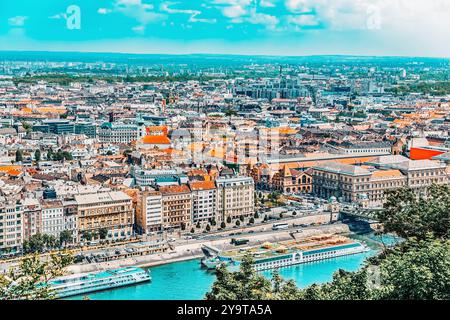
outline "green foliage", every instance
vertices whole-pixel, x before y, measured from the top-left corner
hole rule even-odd
[[[411,189],[399,189],[388,192],[387,200],[384,206],[384,210],[378,213],[377,218],[383,225],[386,233],[392,232],[404,238],[409,238],[414,237],[418,239],[427,239],[430,232],[436,238],[448,238],[450,227],[450,187],[446,185],[441,186],[433,185],[428,190],[428,198],[417,197]]]
[[[227,223],[231,223],[232,221],[231,217],[229,216],[228,216],[226,221]]]
[[[226,223],[222,221],[220,225],[220,226],[222,229],[226,228]]]
[[[66,244],[73,241],[72,237],[72,233],[68,230],[65,230],[61,232],[59,236],[59,242],[62,244]]]
[[[41,159],[41,151],[38,149],[37,149],[34,154],[34,158],[36,162],[39,162]]]
[[[99,228],[98,234],[100,238],[101,239],[103,240],[104,238],[105,240],[108,234],[108,230],[105,228],[101,228],[100,230]]]
[[[60,240],[55,237],[51,235],[45,234],[34,234],[29,239],[24,241],[23,246],[23,251],[25,254],[32,253],[40,253],[46,250],[51,250],[56,248],[60,246]]]
[[[81,236],[82,238],[83,239],[87,241],[91,241],[93,237],[94,236],[92,232],[86,230],[84,231],[83,231]]]
[[[71,264],[73,260],[72,256],[67,254],[52,254],[50,258],[44,259],[36,254],[22,260],[18,268],[10,268],[6,274],[0,274],[0,300],[46,300],[55,298],[55,294],[48,285],[48,281],[64,274],[64,268]]]
[[[398,86],[391,88],[386,89],[386,92],[390,92],[396,95],[403,95],[411,93],[417,93],[435,95],[445,95],[450,94],[450,81],[440,81],[436,82],[422,82],[411,84]]]
[[[230,272],[223,265],[218,268],[217,279],[205,297],[210,300],[239,299],[249,300],[258,299],[339,300],[399,300],[403,299],[414,300],[450,300],[450,243],[448,239],[449,230],[450,198],[449,186],[433,186],[429,188],[427,198],[417,197],[410,189],[402,189],[390,192],[383,211],[379,215],[379,219],[384,225],[384,232],[395,232],[406,240],[391,248],[387,248],[379,255],[368,259],[360,270],[353,272],[340,270],[334,274],[331,282],[319,285],[315,284],[301,290],[291,281],[284,281],[275,270],[271,283],[251,268],[253,261],[250,256],[246,256],[238,272]]]
[[[18,162],[22,162],[23,160],[23,154],[21,150],[19,148],[17,151],[16,149],[15,157],[15,161]]]

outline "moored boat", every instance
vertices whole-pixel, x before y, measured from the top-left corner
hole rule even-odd
[[[360,242],[344,237],[331,235],[322,235],[307,238],[300,240],[294,240],[275,243],[266,242],[260,246],[237,250],[221,251],[214,259],[210,258],[205,258],[203,264],[205,265],[209,264],[212,268],[224,263],[232,270],[236,270],[242,262],[244,255],[250,255],[253,257],[255,270],[259,271],[305,263],[365,252],[369,250],[365,245]]]
[[[85,294],[97,291],[105,290],[130,285],[151,281],[150,272],[141,268],[133,267],[127,267],[93,273],[80,274],[61,277],[51,280],[48,284],[55,292],[57,298],[62,298],[72,296]]]

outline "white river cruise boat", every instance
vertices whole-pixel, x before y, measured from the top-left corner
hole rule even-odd
[[[227,265],[231,270],[237,269],[241,263],[244,256],[249,254],[253,257],[255,270],[259,271],[290,266],[304,263],[333,258],[365,252],[369,250],[364,244],[345,237],[332,235],[320,235],[298,240],[293,240],[274,243],[265,243],[260,246],[224,251],[220,251],[216,255],[203,258],[201,263],[209,269],[215,269],[219,265],[223,263]]]
[[[151,277],[149,271],[135,267],[127,267],[94,273],[90,273],[66,276],[57,278],[49,282],[51,288],[56,291],[56,296],[59,298],[85,294],[97,291],[105,290],[144,282],[151,281]]]

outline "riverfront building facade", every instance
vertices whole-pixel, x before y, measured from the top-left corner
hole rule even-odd
[[[75,195],[75,201],[77,202],[78,210],[77,228],[78,230],[78,240],[86,236],[86,233],[97,234],[100,229],[107,229],[107,239],[122,239],[131,237],[133,233],[134,217],[134,211],[131,198],[126,194],[120,191],[107,192],[91,194]]]

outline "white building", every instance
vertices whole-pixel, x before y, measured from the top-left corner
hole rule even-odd
[[[188,183],[192,193],[193,205],[193,215],[192,219],[194,223],[200,222],[207,221],[214,218],[214,219],[218,220],[216,216],[216,187],[213,181],[200,181]]]
[[[141,126],[134,124],[117,123],[113,122],[113,123],[108,122],[101,125],[98,132],[98,137],[101,143],[122,143],[127,144],[132,141],[136,141],[142,137],[145,136],[146,132],[145,126]]]
[[[59,200],[41,200],[42,218],[42,228],[41,230],[42,234],[46,234],[54,236],[58,239],[60,234],[65,229],[64,216],[63,203]]]
[[[136,208],[136,222],[142,233],[147,233],[161,230],[162,226],[163,219],[162,208],[162,193],[155,191],[144,191],[138,195],[138,198]]]
[[[14,201],[5,197],[0,197],[0,254],[8,252],[15,252],[21,249],[23,238],[23,225],[22,221],[23,211],[22,206]]]
[[[217,212],[219,220],[226,220],[229,216],[233,219],[239,218],[241,216],[250,216],[254,214],[254,180],[250,177],[220,177],[216,179],[217,193]]]

